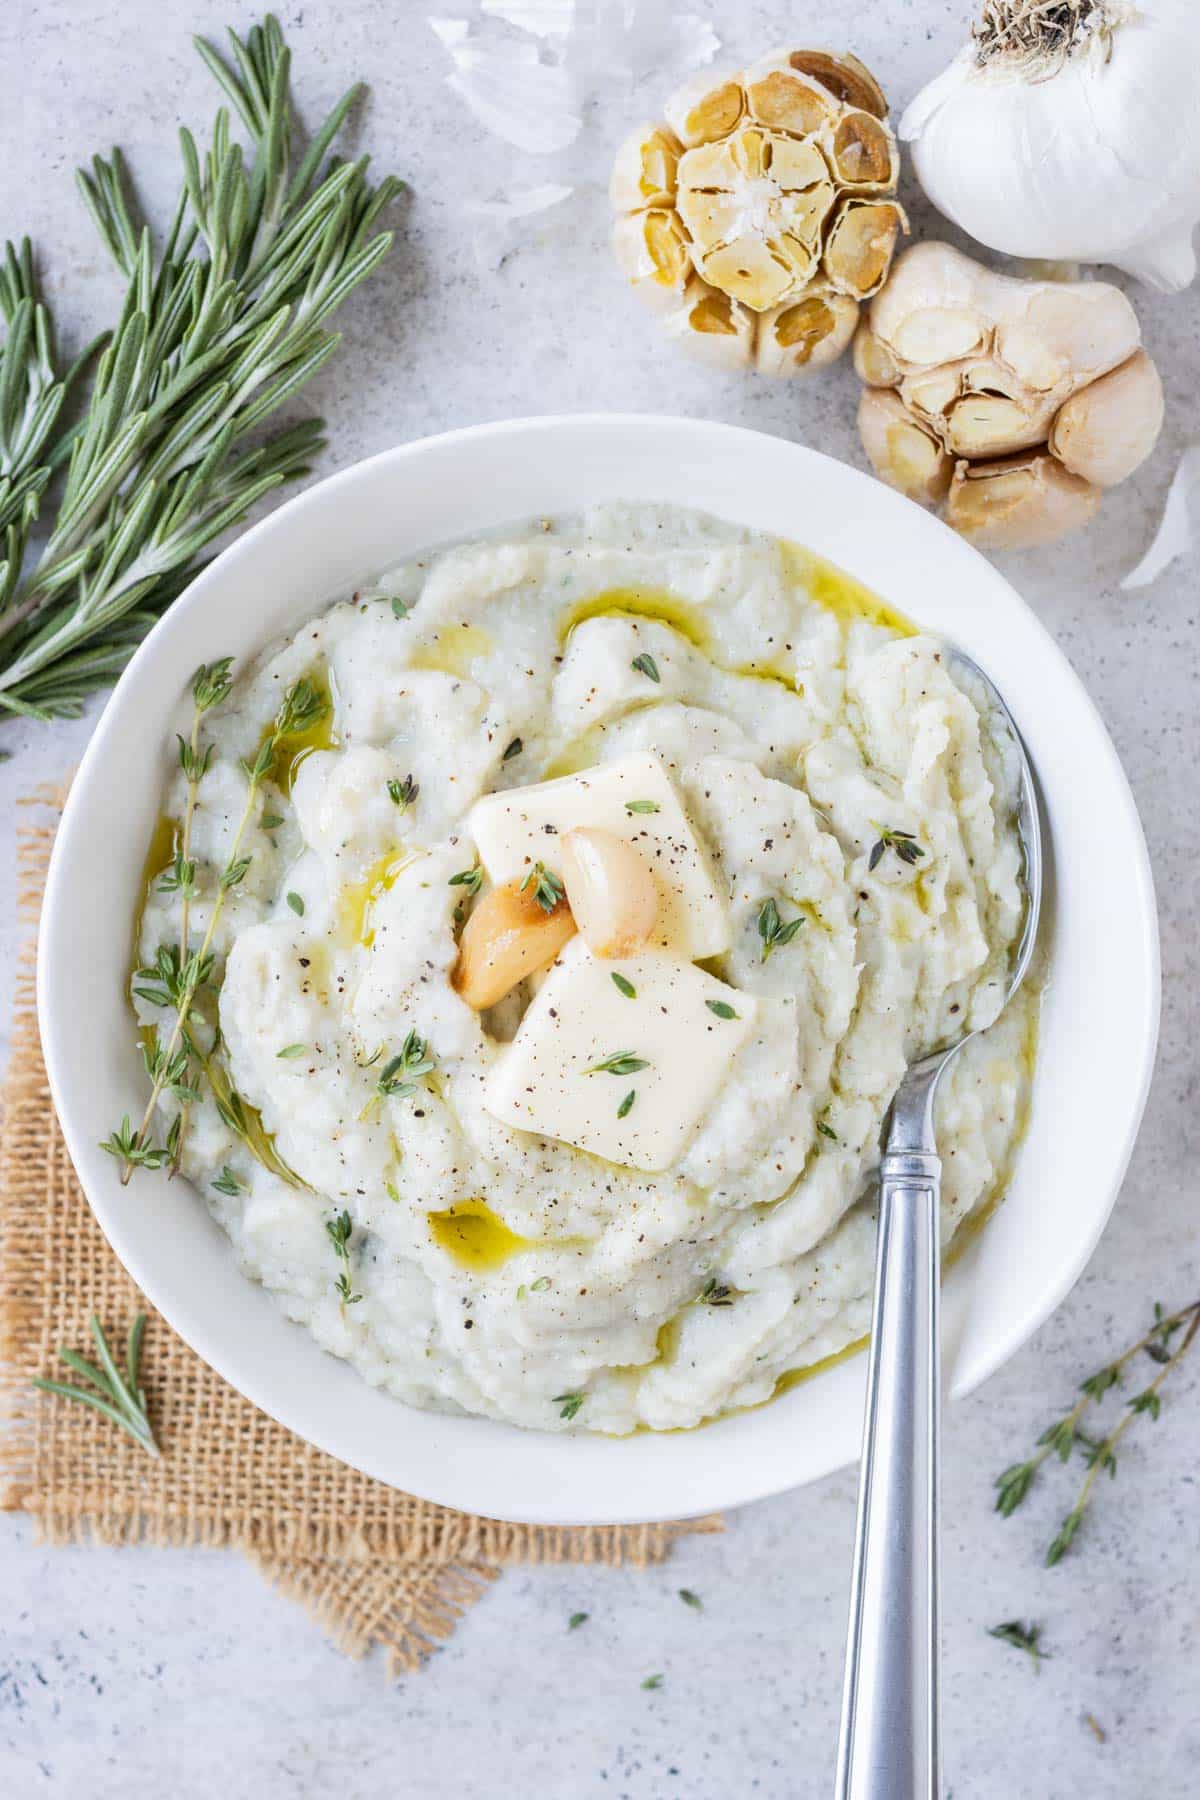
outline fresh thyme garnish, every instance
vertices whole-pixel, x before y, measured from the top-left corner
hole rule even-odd
[[[700,1303],[715,1307],[732,1306],[735,1290],[726,1283],[719,1282],[716,1276],[710,1276],[697,1299]]]
[[[299,916],[303,916],[305,911],[305,904],[301,896],[293,890],[288,892],[286,896],[286,902],[290,909]]]
[[[1117,1471],[1116,1448],[1125,1432],[1140,1414],[1157,1421],[1161,1410],[1160,1389],[1168,1374],[1183,1358],[1200,1332],[1200,1299],[1169,1315],[1156,1302],[1153,1327],[1120,1355],[1087,1378],[1080,1386],[1080,1396],[1068,1413],[1048,1427],[1037,1440],[1036,1453],[1025,1462],[1011,1465],[996,1479],[996,1510],[1007,1518],[1023,1503],[1043,1463],[1054,1454],[1065,1464],[1078,1447],[1087,1471],[1077,1498],[1047,1550],[1045,1562],[1052,1567],[1067,1553],[1077,1535],[1099,1474],[1106,1472],[1114,1479]],[[1084,1431],[1080,1423],[1089,1406],[1102,1400],[1112,1388],[1122,1385],[1127,1366],[1142,1352],[1159,1367],[1157,1373],[1144,1389],[1127,1401],[1124,1412],[1107,1434],[1099,1438]],[[1172,1350],[1172,1340],[1183,1333]]]
[[[560,1417],[568,1421],[574,1419],[580,1410],[584,1402],[585,1396],[582,1392],[569,1392],[553,1397],[553,1404],[560,1406]]]
[[[39,1377],[32,1384],[42,1390],[92,1407],[124,1431],[148,1454],[158,1458],[161,1453],[147,1414],[146,1397],[139,1380],[140,1361],[146,1314],[138,1312],[127,1336],[124,1373],[119,1369],[99,1320],[94,1313],[90,1320],[90,1330],[99,1358],[99,1367],[72,1350],[59,1348],[59,1358],[96,1391]]]
[[[654,683],[660,683],[661,677],[655,659],[648,653],[641,653],[632,660],[632,668],[645,676]]]
[[[282,815],[274,813],[263,813],[259,821],[260,827],[269,833],[281,827],[285,823]]]
[[[419,1079],[433,1071],[436,1063],[427,1041],[410,1028],[398,1052],[385,1063],[376,1083],[375,1091],[359,1115],[360,1120],[365,1119],[382,1098],[402,1097],[414,1093]]]
[[[636,1090],[630,1090],[623,1098],[617,1109],[617,1117],[622,1120],[631,1112],[636,1100]]]
[[[305,1055],[309,1049],[309,1045],[302,1043],[292,1043],[280,1049],[276,1054],[278,1059],[294,1059]]]
[[[649,800],[625,801],[625,810],[631,814],[655,814],[661,810],[659,803]]]
[[[1049,1659],[1047,1653],[1040,1648],[1041,1628],[1032,1622],[1027,1626],[1016,1619],[988,1629],[989,1635],[1018,1649],[1029,1655],[1039,1673],[1041,1661]]]
[[[240,845],[254,813],[260,786],[272,768],[282,741],[305,730],[322,717],[328,705],[307,677],[301,677],[288,689],[271,730],[265,734],[252,765],[243,765],[248,784],[243,810],[232,841],[226,866],[220,877],[206,932],[197,951],[191,951],[188,942],[188,899],[184,895],[180,918],[181,947],[159,947],[153,967],[136,971],[134,993],[153,1005],[174,1007],[176,1019],[151,1079],[151,1093],[136,1134],[129,1131],[128,1121],[102,1146],[121,1161],[121,1183],[127,1183],[135,1167],[178,1169],[186,1118],[186,1098],[172,1127],[174,1145],[169,1155],[158,1155],[148,1136],[156,1107],[164,1090],[178,1087],[178,1054],[200,1055],[188,1022],[198,993],[210,983],[215,961],[212,946],[228,892],[242,880],[250,859],[239,856]],[[230,658],[200,669],[193,681],[194,722],[191,743],[199,742],[195,720],[229,692]],[[185,815],[182,855],[188,857],[191,809]]]
[[[662,1673],[655,1673],[644,1678],[641,1683],[642,1690],[656,1690],[662,1686],[664,1678]]]
[[[717,1017],[723,1020],[733,1020],[739,1017],[734,1008],[726,1002],[719,1000],[707,999],[705,1005]]]
[[[464,887],[468,897],[475,897],[480,891],[484,877],[482,868],[477,861],[472,867],[459,871],[450,877],[447,885]]]
[[[334,1287],[343,1305],[357,1304],[363,1297],[360,1293],[354,1293],[350,1274],[349,1247],[353,1227],[348,1210],[344,1210],[325,1222],[325,1227],[336,1254],[343,1266]]]
[[[541,862],[537,860],[521,882],[521,893],[533,886],[535,900],[541,909],[548,913],[553,912],[563,897],[565,891],[561,879]]]
[[[816,1130],[825,1138],[835,1143],[840,1142],[839,1136],[829,1123],[827,1118],[828,1106],[817,1117],[815,1121]]]
[[[219,1175],[212,1180],[212,1185],[214,1189],[226,1195],[236,1196],[248,1191],[248,1187],[226,1163],[222,1168]]]
[[[64,373],[55,354],[50,316],[39,293],[28,239],[0,263],[0,310],[9,328],[0,358],[0,402],[8,444],[0,500],[0,708],[41,718],[78,716],[89,693],[112,683],[152,624],[201,566],[208,547],[268,492],[305,474],[324,439],[320,420],[292,425],[248,449],[246,440],[314,375],[338,346],[328,321],[387,252],[392,238],[371,232],[400,185],[389,177],[373,190],[363,160],[341,160],[329,148],[362,89],[348,91],[302,150],[290,90],[290,56],[276,18],[270,16],[243,39],[231,34],[233,67],[201,40],[195,47],[245,125],[249,148],[233,141],[227,107],[218,111],[209,148],[181,132],[183,183],[170,228],[158,249],[133,200],[126,162],[119,149],[78,175],[84,202],[126,286],[117,324]],[[79,418],[72,418],[67,398],[86,381]]]
[[[804,922],[804,915],[800,913],[794,918],[786,923],[781,919],[776,901],[773,897],[765,901],[758,914],[757,927],[761,945],[761,960],[765,962],[775,948],[784,947],[792,941]]]
[[[614,971],[610,975],[613,983],[621,994],[628,999],[636,999],[636,987],[626,977],[618,972]]]
[[[588,1621],[589,1614],[585,1612],[575,1612],[570,1617],[568,1621],[568,1631],[574,1631]]]
[[[414,803],[421,789],[410,772],[402,780],[395,778],[387,780],[387,791],[394,804],[406,810]]]
[[[412,609],[412,603],[399,596],[391,596],[390,601],[391,609],[395,618],[401,620],[407,617]]]
[[[700,1597],[692,1590],[685,1588],[680,1588],[677,1593],[682,1602],[695,1610],[703,1610],[703,1603]]]
[[[506,763],[522,753],[524,746],[521,737],[514,737],[506,747],[502,756],[502,762]]]
[[[547,1276],[543,1276],[530,1283],[530,1291],[535,1293],[547,1291],[551,1285],[551,1279]]]
[[[870,851],[867,870],[874,871],[888,849],[892,849],[905,864],[912,866],[926,854],[912,834],[904,831],[875,826],[880,835]]]
[[[649,1062],[638,1057],[632,1051],[620,1051],[613,1054],[584,1071],[585,1074],[606,1073],[618,1076],[627,1076],[633,1074],[650,1066]]]

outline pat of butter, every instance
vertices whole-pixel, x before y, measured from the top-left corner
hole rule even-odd
[[[755,997],[724,984],[687,961],[653,950],[622,960],[595,959],[579,937],[567,944],[530,1006],[515,1037],[489,1075],[484,1094],[485,1110],[507,1125],[560,1140],[619,1164],[651,1172],[669,1168],[685,1150],[754,1026],[757,1008]]]
[[[718,890],[704,853],[662,763],[654,755],[639,753],[599,764],[581,773],[530,786],[484,796],[473,806],[466,823],[488,876],[496,885],[523,877],[537,860],[556,869],[555,837],[575,827],[602,828],[634,844],[655,876],[659,891],[659,929],[655,941],[690,958],[702,959],[728,949],[732,937],[727,903]]]

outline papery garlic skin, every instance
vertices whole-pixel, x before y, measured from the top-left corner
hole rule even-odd
[[[1044,53],[1030,55],[1003,45],[996,26],[1020,10],[1020,0],[994,0],[975,41],[913,99],[900,121],[899,137],[908,144],[920,184],[939,211],[988,248],[1027,258],[1112,264],[1164,291],[1178,291],[1194,280],[1197,264],[1192,232],[1200,216],[1200,112],[1196,91],[1200,54],[1200,7],[1193,0],[1098,0],[1090,16],[1071,25],[1047,22]],[[1065,53],[1053,40],[1054,31],[1074,29],[1077,37]],[[1052,9],[1064,21],[1066,8]]]
[[[863,446],[877,474],[908,496],[930,506],[946,502],[946,520],[985,547],[1018,547],[1047,541],[1085,524],[1096,512],[1104,489],[1124,479],[1152,450],[1163,422],[1162,388],[1154,363],[1140,346],[1140,327],[1126,296],[1109,284],[1036,282],[994,273],[946,244],[926,243],[905,252],[865,314],[856,338],[854,363],[865,384],[858,413]]]
[[[894,199],[900,153],[886,120],[887,102],[875,79],[855,57],[822,49],[784,49],[770,53],[744,71],[699,73],[664,103],[665,123],[640,125],[618,148],[610,183],[610,201],[619,216],[612,236],[617,261],[639,295],[664,313],[668,336],[720,367],[752,366],[766,375],[795,376],[829,364],[845,351],[853,337],[859,303],[882,287],[907,218]]]

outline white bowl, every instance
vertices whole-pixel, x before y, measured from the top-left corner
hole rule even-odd
[[[1047,911],[1054,944],[1029,1131],[1008,1199],[946,1277],[947,1378],[955,1395],[969,1391],[1009,1358],[1060,1302],[1083,1268],[1110,1213],[1134,1140],[1150,1078],[1160,1001],[1156,919],[1149,863],[1130,792],[1100,718],[1068,664],[1033,614],[987,561],[925,512],[863,474],[791,442],[700,420],[591,415],[492,424],[406,445],[351,468],[294,499],[230,547],[177,601],[133,658],[99,724],[72,790],[50,867],[38,955],[40,1024],[51,1083],[72,1159],[104,1233],[148,1298],[194,1349],[255,1404],[327,1452],[394,1486],[448,1505],[514,1521],[577,1523],[660,1520],[735,1505],[812,1480],[857,1457],[864,1397],[864,1359],[850,1359],[764,1406],[692,1432],[612,1438],[532,1433],[492,1421],[415,1411],[372,1387],[283,1316],[267,1292],[237,1274],[229,1244],[190,1185],[141,1175],[122,1189],[114,1162],[96,1146],[125,1113],[140,1114],[146,1089],[125,994],[132,918],[186,685],[197,664],[224,653],[246,658],[369,575],[422,549],[510,522],[628,497],[692,507],[804,543],[856,576],[915,619],[959,642],[997,681],[1027,741],[1044,793],[1050,857]]]

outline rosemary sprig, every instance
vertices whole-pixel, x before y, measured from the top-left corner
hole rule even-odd
[[[334,1287],[343,1306],[358,1303],[363,1297],[361,1293],[354,1292],[350,1271],[349,1248],[353,1227],[349,1212],[344,1210],[325,1221],[325,1229],[342,1267]]]
[[[32,1384],[42,1390],[89,1406],[109,1419],[150,1455],[157,1458],[161,1452],[148,1417],[145,1394],[139,1379],[141,1351],[147,1315],[139,1312],[135,1317],[127,1336],[124,1372],[118,1367],[98,1317],[94,1313],[90,1320],[90,1330],[99,1358],[99,1367],[72,1350],[60,1347],[59,1358],[90,1386],[86,1388],[39,1377]]]
[[[785,923],[781,918],[776,900],[772,897],[766,900],[760,910],[757,919],[757,928],[760,941],[761,961],[766,962],[775,948],[786,946],[791,942],[804,922],[804,915],[800,913]]]
[[[276,18],[269,16],[242,39],[231,31],[229,62],[199,39],[195,47],[246,128],[248,152],[231,137],[229,110],[221,107],[203,152],[187,129],[180,132],[184,183],[166,237],[157,247],[135,204],[120,150],[78,175],[82,198],[127,287],[116,323],[75,365],[59,374],[50,319],[37,290],[31,247],[8,245],[0,272],[0,310],[7,330],[0,354],[0,708],[41,718],[78,716],[87,695],[113,681],[151,625],[201,567],[205,549],[270,491],[304,474],[323,441],[321,421],[300,422],[247,449],[246,438],[295,395],[338,346],[326,324],[352,290],[379,264],[392,240],[374,227],[400,186],[391,176],[372,187],[364,160],[345,162],[328,152],[362,87],[347,91],[303,150],[290,92],[290,56]],[[94,360],[80,417],[65,423],[66,402]],[[40,513],[44,528],[34,543],[33,526]]]
[[[988,1629],[989,1635],[1029,1655],[1039,1673],[1041,1661],[1049,1659],[1048,1655],[1040,1646],[1041,1627],[1033,1623],[1025,1626],[1020,1620],[1012,1620]]]
[[[135,992],[152,1003],[174,1005],[175,1023],[152,1073],[151,1093],[137,1133],[130,1135],[127,1122],[101,1146],[120,1160],[122,1184],[127,1183],[135,1167],[161,1167],[166,1159],[178,1166],[183,1126],[174,1121],[175,1147],[171,1158],[147,1159],[157,1155],[148,1137],[155,1110],[183,1043],[194,1048],[194,1040],[185,1034],[197,991],[209,982],[214,965],[213,940],[229,891],[243,880],[251,859],[240,854],[241,844],[255,809],[260,785],[274,767],[277,752],[285,740],[310,728],[324,713],[328,704],[307,677],[301,677],[288,689],[271,730],[265,734],[253,763],[242,765],[248,781],[245,802],[225,866],[220,875],[206,931],[198,949],[160,948],[154,971],[139,971],[139,976],[154,973],[161,988],[135,987]]]
[[[526,874],[521,883],[520,891],[525,892],[532,886],[536,903],[546,913],[552,913],[564,897],[564,885],[560,878],[538,860]]]
[[[1186,1354],[1200,1331],[1200,1303],[1199,1299],[1170,1315],[1156,1302],[1154,1324],[1137,1342],[1081,1382],[1079,1398],[1065,1415],[1051,1424],[1038,1438],[1035,1454],[1024,1462],[1011,1465],[996,1479],[996,1510],[1007,1518],[1023,1503],[1043,1464],[1053,1453],[1065,1464],[1077,1448],[1082,1452],[1087,1471],[1076,1500],[1046,1552],[1046,1565],[1053,1566],[1066,1554],[1075,1539],[1099,1476],[1103,1471],[1116,1478],[1116,1450],[1121,1438],[1140,1414],[1157,1421],[1161,1411],[1160,1388],[1170,1372]],[[1127,1366],[1143,1352],[1159,1367],[1150,1383],[1130,1399],[1117,1423],[1102,1438],[1091,1435],[1080,1427],[1088,1407],[1101,1401],[1112,1388],[1122,1385]],[[1182,1332],[1173,1350],[1170,1343]]]

